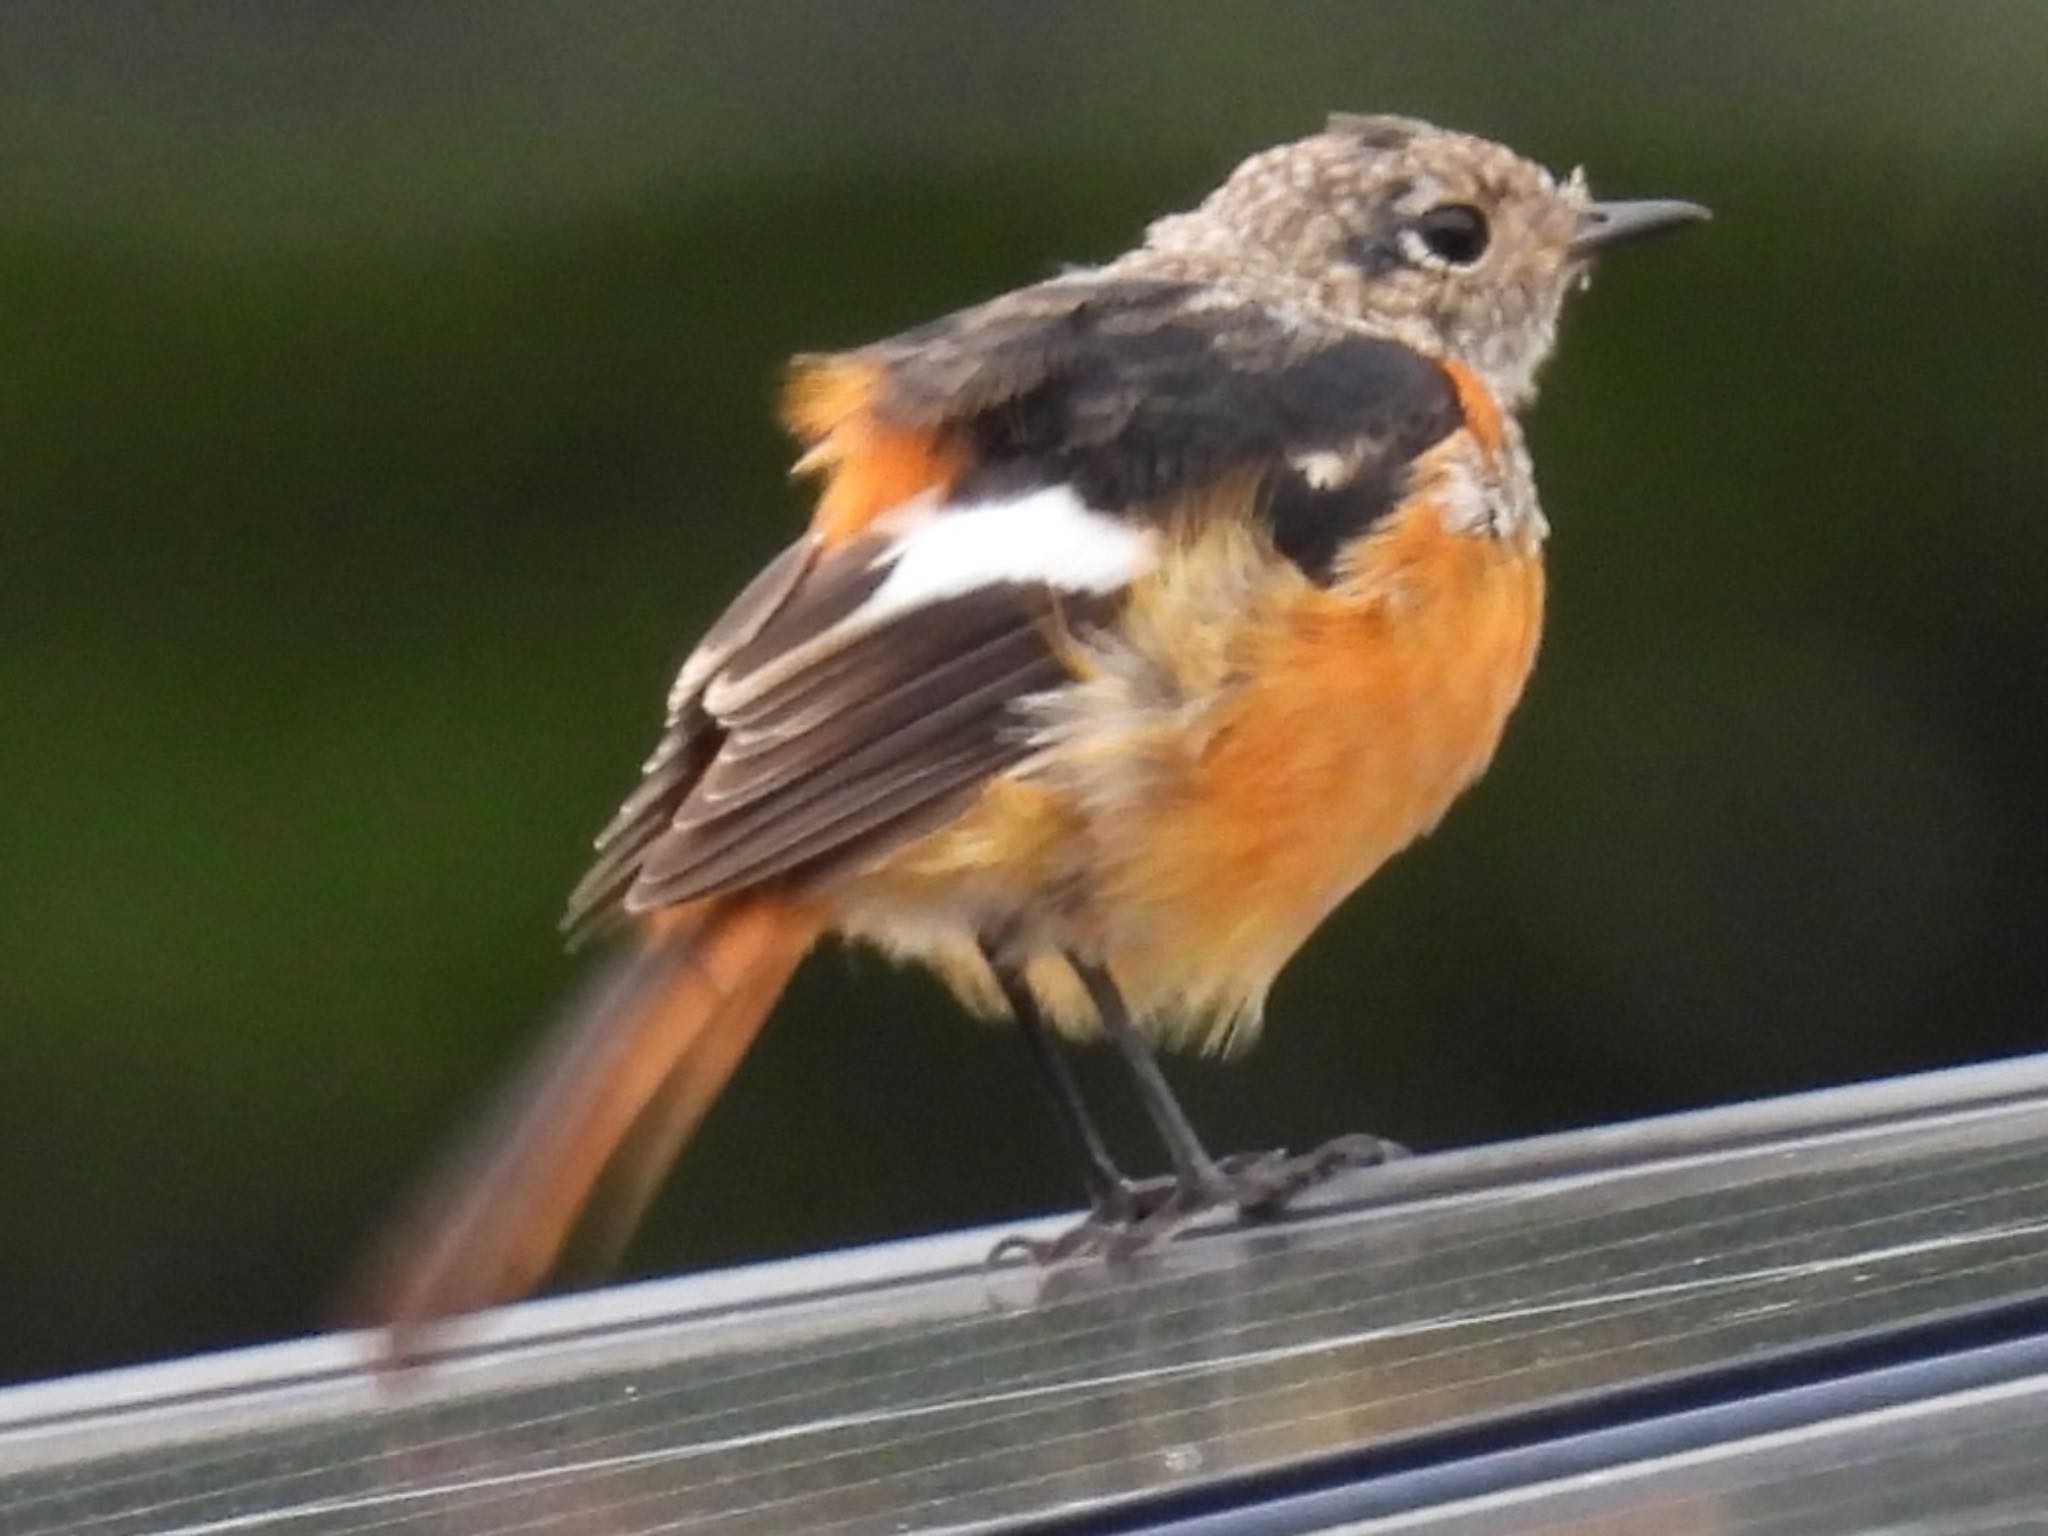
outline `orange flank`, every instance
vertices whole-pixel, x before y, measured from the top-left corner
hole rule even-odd
[[[1058,954],[1074,944],[1103,958],[1125,1000],[1161,1035],[1220,1050],[1248,1044],[1271,980],[1330,910],[1396,852],[1430,829],[1489,763],[1534,662],[1545,587],[1537,546],[1450,530],[1435,500],[1436,481],[1461,479],[1475,444],[1461,438],[1420,461],[1416,495],[1354,548],[1332,587],[1317,587],[1266,555],[1235,518],[1210,522],[1211,533],[1176,547],[1133,596],[1115,647],[1076,655],[1076,681],[1049,714],[1045,754],[991,783],[957,819],[854,876],[831,894],[838,926],[937,967],[970,1009],[1001,1012],[969,935],[944,940],[949,913],[1024,911],[1033,917],[1016,933],[1040,1007],[1065,1030],[1089,1035],[1098,1021]]]
[[[1196,1039],[1214,1048],[1240,1044],[1274,975],[1335,905],[1393,854],[1430,829],[1489,762],[1534,662],[1543,608],[1543,567],[1533,550],[1447,531],[1424,491],[1367,542],[1352,578],[1328,590],[1308,587],[1268,612],[1245,641],[1244,685],[1220,704],[1206,744],[1150,778],[1150,791],[1110,833],[1101,893],[1111,970],[1135,1009],[1191,1013]]]
[[[882,374],[876,365],[855,359],[825,359],[802,364],[792,378],[784,404],[785,421],[808,447],[797,467],[800,472],[823,471],[827,476],[810,527],[827,546],[852,537],[882,514],[924,492],[946,487],[966,465],[967,453],[932,431],[891,425],[878,418],[873,409]]]

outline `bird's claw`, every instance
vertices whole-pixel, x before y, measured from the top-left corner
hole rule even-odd
[[[1232,1155],[1218,1160],[1209,1176],[1194,1182],[1170,1177],[1120,1183],[1097,1196],[1087,1217],[1048,1239],[1014,1234],[995,1244],[986,1262],[992,1267],[1020,1257],[1042,1270],[1090,1258],[1114,1264],[1125,1262],[1165,1241],[1191,1220],[1223,1206],[1233,1206],[1242,1220],[1266,1220],[1278,1215],[1297,1194],[1340,1173],[1381,1164],[1407,1156],[1407,1149],[1389,1140],[1363,1134],[1337,1137],[1305,1153],[1292,1155],[1278,1150]]]
[[[1336,1137],[1300,1155],[1274,1152],[1226,1158],[1219,1164],[1226,1186],[1221,1203],[1234,1204],[1241,1219],[1262,1220],[1278,1215],[1295,1196],[1342,1173],[1380,1165],[1409,1156],[1408,1149],[1398,1143],[1368,1134],[1353,1134]]]
[[[1086,1217],[1051,1238],[1036,1238],[1016,1233],[1003,1239],[993,1247],[987,1262],[992,1266],[1021,1257],[1044,1269],[1082,1259],[1099,1258],[1113,1262],[1130,1257],[1166,1237],[1194,1213],[1183,1209],[1187,1191],[1172,1177],[1120,1182],[1097,1193]]]

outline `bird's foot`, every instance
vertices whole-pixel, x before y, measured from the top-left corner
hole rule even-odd
[[[1370,1135],[1346,1135],[1299,1155],[1276,1150],[1223,1157],[1198,1177],[1123,1181],[1098,1194],[1087,1217],[1049,1239],[1013,1235],[1000,1241],[988,1256],[990,1265],[1021,1257],[1044,1269],[1080,1260],[1126,1261],[1165,1241],[1192,1219],[1223,1206],[1233,1206],[1242,1220],[1267,1220],[1279,1214],[1294,1196],[1343,1172],[1382,1164],[1409,1155],[1400,1144]]]
[[[1044,1269],[1079,1259],[1101,1258],[1113,1261],[1127,1258],[1166,1238],[1201,1207],[1187,1208],[1187,1190],[1171,1176],[1144,1180],[1123,1180],[1098,1192],[1086,1217],[1055,1236],[1041,1239],[1016,1233],[999,1241],[987,1259],[991,1266],[1019,1256]]]
[[[1217,1166],[1223,1184],[1215,1204],[1232,1203],[1243,1220],[1263,1220],[1278,1215],[1295,1196],[1342,1173],[1384,1164],[1409,1156],[1406,1146],[1367,1133],[1338,1136],[1307,1152],[1291,1155],[1280,1151],[1223,1158]]]

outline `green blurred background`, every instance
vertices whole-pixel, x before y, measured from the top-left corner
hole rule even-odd
[[[579,971],[552,934],[561,896],[651,738],[670,668],[725,596],[804,514],[769,407],[785,354],[858,342],[1122,244],[1261,144],[1313,130],[1327,107],[1406,110],[1501,137],[1618,195],[1689,195],[1717,209],[1708,229],[1620,261],[1577,307],[1532,429],[1554,536],[1554,619],[1535,687],[1494,773],[1441,830],[1332,921],[1277,989],[1266,1047],[1241,1064],[1182,1069],[1191,1108],[1224,1148],[1368,1127],[1433,1147],[2032,1049],[2048,998],[2048,824],[2039,723],[2048,708],[2048,8],[2035,3],[1069,4],[147,4],[68,0],[0,9],[0,701],[0,1380],[297,1333],[372,1217],[509,1073]],[[933,987],[866,958],[817,958],[627,1257],[636,1275],[1008,1217],[1069,1203],[1072,1187],[1011,1039],[963,1026]]]

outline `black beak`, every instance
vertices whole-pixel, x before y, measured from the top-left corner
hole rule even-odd
[[[1643,241],[1710,218],[1710,210],[1696,203],[1675,200],[1602,201],[1591,204],[1583,211],[1569,254],[1581,259],[1603,254],[1618,247]]]

